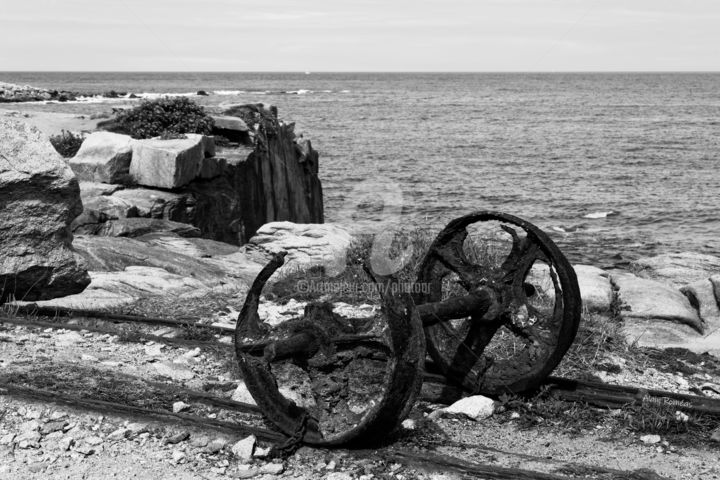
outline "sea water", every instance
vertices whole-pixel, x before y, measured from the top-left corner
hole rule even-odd
[[[325,197],[326,221],[347,222],[369,229],[386,228],[387,222],[436,231],[453,218],[480,209],[500,210],[520,216],[544,228],[574,262],[605,264],[663,252],[690,251],[720,255],[720,74],[708,73],[316,73],[0,73],[0,80],[62,90],[100,93],[112,90],[155,96],[165,93],[186,93],[209,107],[233,103],[261,102],[278,106],[281,118],[296,123],[296,131],[305,133],[320,153],[320,171]],[[208,97],[194,97],[198,89],[208,91]]]

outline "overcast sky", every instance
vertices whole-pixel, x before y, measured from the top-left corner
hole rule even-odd
[[[95,0],[0,0],[0,70],[82,70],[317,71],[551,71],[684,70],[699,71],[720,70],[720,0],[354,0],[205,0],[118,0],[110,2]]]

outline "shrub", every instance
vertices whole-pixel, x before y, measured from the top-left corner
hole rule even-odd
[[[187,98],[183,97],[165,97],[154,100],[146,100],[133,109],[119,111],[116,119],[119,125],[135,139],[144,139],[162,135],[167,136],[174,134],[178,135],[188,133],[210,134],[214,123],[212,119],[205,111],[203,107],[196,104]]]
[[[53,146],[60,155],[66,158],[74,157],[80,148],[84,139],[81,135],[76,135],[68,131],[62,130],[61,134],[51,136],[50,141]]]

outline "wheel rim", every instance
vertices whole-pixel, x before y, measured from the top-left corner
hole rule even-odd
[[[436,238],[420,266],[417,282],[430,286],[414,298],[418,304],[440,301],[447,295],[448,277],[456,278],[464,291],[480,287],[489,287],[497,291],[501,310],[489,313],[496,321],[473,322],[473,317],[425,327],[428,352],[441,372],[451,381],[461,385],[468,390],[489,395],[523,392],[537,388],[559,363],[574,339],[580,322],[581,302],[575,271],[551,239],[537,227],[519,218],[504,213],[484,211],[471,214],[454,220]],[[471,259],[468,253],[469,236],[468,227],[486,223],[500,228],[508,248],[495,258],[493,252],[487,251],[484,258]],[[546,270],[546,277],[538,279],[538,272]],[[491,243],[500,242],[493,237]],[[553,305],[547,304],[550,297]]]
[[[259,293],[272,272],[281,265],[281,261],[275,267],[261,273],[253,284],[239,317],[235,335],[236,356],[247,388],[267,418],[285,434],[291,436],[301,435],[304,443],[322,446],[332,446],[344,444],[364,444],[375,442],[397,426],[408,411],[419,392],[425,343],[421,323],[413,309],[413,303],[409,296],[383,295],[381,315],[368,322],[338,317],[327,303],[311,303],[306,308],[305,315],[312,317],[310,322],[294,319],[272,329],[267,328],[258,315]],[[270,362],[256,353],[248,353],[247,346],[259,342],[285,338],[305,328],[313,329],[319,325],[325,331],[317,336],[329,335],[335,337],[365,335],[369,338],[358,345],[334,343],[331,349],[322,347],[305,362]],[[314,401],[299,405],[287,396],[286,385],[301,379],[308,380]],[[381,291],[397,291],[395,279],[379,279]],[[381,320],[386,323],[380,331],[374,324]],[[340,325],[327,327],[327,322],[337,322],[340,318]]]

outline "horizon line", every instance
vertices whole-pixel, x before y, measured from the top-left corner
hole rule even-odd
[[[539,74],[574,73],[583,74],[592,73],[596,74],[639,73],[720,73],[720,69],[714,70],[319,70],[315,71],[291,70],[105,70],[0,70],[0,74],[5,73],[159,73],[242,73],[272,73],[279,74],[284,73],[295,74],[299,73],[306,74],[350,74],[354,73],[361,74],[468,74],[497,74],[516,73]]]

